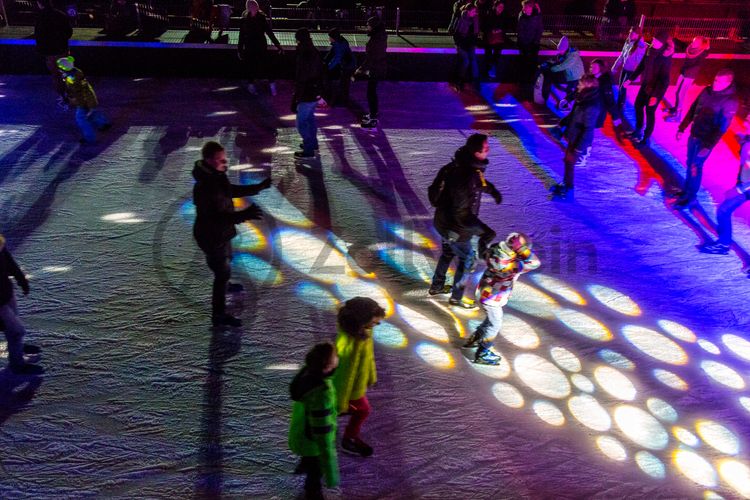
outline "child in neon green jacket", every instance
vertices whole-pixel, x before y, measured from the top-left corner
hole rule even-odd
[[[327,487],[336,487],[339,483],[339,475],[336,445],[337,421],[337,400],[331,377],[339,362],[335,346],[330,342],[315,345],[306,357],[306,364],[297,374],[290,385],[291,396],[294,401],[288,441],[291,451],[302,457],[299,470],[306,473],[305,491],[307,499],[322,499],[321,475],[323,476]]]
[[[366,394],[367,389],[376,383],[377,377],[374,356],[373,329],[385,316],[385,310],[372,299],[364,297],[356,297],[347,301],[338,313],[338,332],[336,343],[340,364],[333,378],[338,401],[339,414],[347,413],[351,415],[342,440],[342,448],[346,451],[363,456],[371,456],[373,449],[360,438],[361,427],[371,410]]]

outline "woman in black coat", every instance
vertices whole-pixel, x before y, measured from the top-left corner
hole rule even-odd
[[[256,79],[268,77],[269,69],[269,57],[267,49],[266,34],[268,36],[280,54],[284,53],[282,46],[272,30],[267,17],[260,9],[256,0],[247,0],[246,9],[241,20],[238,47],[238,56],[245,64],[246,74],[249,81],[247,88],[251,94],[256,95],[257,91],[255,84]],[[270,91],[272,95],[276,96],[276,86],[274,81],[270,80]]]

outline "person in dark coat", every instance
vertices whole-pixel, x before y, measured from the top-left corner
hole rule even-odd
[[[472,237],[479,237],[478,252],[483,259],[489,244],[497,234],[479,219],[482,193],[489,193],[499,205],[502,201],[502,196],[495,186],[485,178],[484,173],[488,164],[489,145],[487,136],[483,134],[472,134],[463,146],[456,151],[454,159],[440,170],[428,190],[429,200],[436,209],[434,217],[434,225],[442,240],[442,252],[435,271],[429,291],[430,295],[451,293],[450,304],[472,310],[477,306],[463,301],[464,287],[468,278],[469,270],[473,268],[476,255],[472,243]],[[446,273],[454,257],[458,259],[452,287],[445,284]]]
[[[306,28],[301,28],[294,34],[297,42],[296,60],[295,86],[292,104],[292,109],[296,114],[297,129],[303,141],[301,150],[294,153],[296,159],[309,159],[315,157],[315,153],[318,149],[317,130],[314,113],[317,104],[323,90],[324,68],[321,56],[313,44],[310,33]]]
[[[635,129],[631,135],[633,142],[639,147],[644,147],[648,145],[655,126],[655,116],[656,110],[669,85],[671,64],[671,55],[668,55],[667,50],[671,37],[668,31],[663,30],[656,33],[648,50],[637,68],[623,84],[624,88],[641,75],[641,85],[634,104],[636,119]],[[644,131],[644,113],[646,121],[646,126]]]
[[[522,9],[518,17],[517,32],[517,44],[519,52],[518,65],[519,81],[522,87],[522,96],[525,100],[531,97],[531,87],[533,84],[538,64],[538,57],[543,30],[542,17],[537,4],[534,0],[524,0],[522,3]]]
[[[585,74],[580,80],[578,85],[576,99],[571,112],[571,117],[566,132],[566,138],[568,142],[564,158],[564,175],[563,182],[552,187],[552,200],[573,201],[574,179],[574,172],[576,167],[584,167],[590,155],[593,138],[602,107],[598,81],[593,74]]]
[[[479,81],[478,67],[476,56],[476,47],[479,40],[480,31],[479,16],[479,10],[476,4],[470,3],[464,7],[456,24],[455,30],[452,35],[456,49],[456,61],[454,83],[456,90],[460,92],[464,90],[464,84],[469,83],[478,87]]]
[[[499,68],[503,49],[505,42],[505,36],[504,32],[505,24],[505,18],[504,13],[505,5],[504,0],[495,0],[490,9],[484,14],[480,20],[480,25],[482,30],[485,59],[486,73],[487,77],[491,79],[499,78]]]
[[[212,294],[212,322],[214,326],[241,326],[241,320],[226,313],[226,293],[231,273],[232,246],[231,241],[237,234],[235,225],[251,219],[259,219],[263,216],[260,209],[255,203],[242,210],[235,211],[233,198],[252,196],[271,186],[270,177],[257,185],[235,185],[230,183],[226,174],[228,163],[224,148],[218,143],[212,141],[206,143],[201,150],[202,159],[195,162],[192,174],[196,182],[193,191],[193,199],[196,209],[196,217],[193,231],[196,242],[205,255],[208,266],[214,274]]]
[[[367,97],[369,112],[361,118],[361,127],[372,128],[378,126],[379,114],[379,101],[377,91],[378,82],[386,78],[387,70],[387,37],[386,26],[380,18],[374,16],[369,18],[367,22],[368,30],[368,39],[365,49],[365,59],[355,73],[355,78],[367,78]]]
[[[270,72],[269,63],[270,58],[267,48],[266,34],[274,45],[279,53],[283,55],[284,51],[279,41],[273,32],[267,16],[260,9],[256,0],[247,0],[246,9],[241,20],[238,44],[238,58],[245,63],[246,76],[249,82],[247,88],[251,94],[257,95],[256,79],[267,78]],[[271,95],[276,95],[276,83],[271,79],[269,84]]]
[[[348,104],[349,100],[350,84],[356,65],[356,60],[353,54],[348,41],[340,32],[338,28],[334,28],[329,31],[329,39],[331,44],[331,48],[324,58],[324,62],[326,66],[329,89],[328,95],[326,100],[331,106],[344,105]]]
[[[46,66],[52,77],[54,88],[58,95],[57,105],[67,110],[67,101],[64,84],[60,71],[57,66],[57,60],[70,54],[68,44],[73,32],[67,14],[55,8],[50,0],[38,0],[38,5],[41,10],[38,15],[34,31],[34,37],[36,41],[37,51],[44,57]]]
[[[676,139],[680,140],[685,130],[692,124],[690,136],[688,140],[685,184],[675,203],[676,208],[686,208],[694,199],[700,187],[703,165],[713,149],[727,130],[737,111],[738,105],[738,99],[734,81],[734,73],[729,69],[725,68],[718,71],[711,86],[705,88],[693,103],[689,111],[679,126]]]
[[[710,43],[707,37],[698,36],[688,45],[683,45],[685,52],[685,58],[683,62],[675,89],[675,101],[673,106],[669,108],[665,121],[670,122],[680,122],[682,118],[682,111],[686,106],[686,102],[689,90],[695,80],[698,76],[704,62],[708,56],[710,47]]]
[[[24,295],[28,295],[30,291],[29,283],[25,275],[13,258],[6,246],[6,239],[0,234],[0,326],[4,331],[7,343],[9,367],[14,374],[27,375],[36,375],[44,372],[42,367],[27,363],[24,359],[24,354],[38,354],[41,350],[36,346],[24,343],[25,329],[19,318],[13,284],[9,278],[15,278],[16,283],[22,290]]]

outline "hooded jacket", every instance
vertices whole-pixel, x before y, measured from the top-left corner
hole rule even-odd
[[[351,72],[355,69],[356,61],[354,56],[351,50],[349,42],[342,36],[339,40],[334,40],[331,45],[331,48],[324,58],[328,71],[340,70],[346,72]]]
[[[579,52],[571,46],[566,53],[561,57],[559,61],[550,66],[550,71],[555,72],[561,72],[564,74],[566,82],[574,82],[579,80],[585,72],[585,69]]]
[[[28,282],[24,274],[11,255],[6,246],[0,252],[0,307],[6,305],[13,298],[13,284],[9,277],[14,277],[19,286],[23,289],[28,288]]]
[[[637,69],[644,57],[648,48],[648,44],[640,36],[636,41],[626,40],[620,54],[612,66],[612,72],[616,73],[621,70],[632,72]]]
[[[336,448],[337,423],[336,396],[334,387],[330,377],[325,377],[310,372],[307,367],[303,367],[294,378],[290,385],[290,392],[293,402],[292,413],[288,437],[288,444],[291,451],[299,456],[308,457],[318,457],[321,463],[321,468],[328,487],[336,487],[339,483],[339,473]]]
[[[294,100],[296,103],[303,102],[312,102],[317,101],[321,94],[324,75],[324,67],[321,55],[315,47],[311,45],[298,45],[297,50],[297,56],[295,80]]]
[[[569,127],[566,130],[566,137],[568,141],[568,149],[573,149],[579,151],[584,151],[592,145],[593,141],[594,131],[597,127],[602,106],[600,94],[598,88],[588,88],[578,93],[577,97],[570,115]]]
[[[500,203],[502,197],[496,187],[483,176],[489,162],[487,160],[479,161],[463,146],[456,151],[453,161],[440,170],[428,191],[431,203],[436,207],[434,222],[435,227],[443,238],[459,241],[468,241],[472,236],[483,234],[485,226],[478,217],[481,205],[481,197],[483,193],[489,193]]]
[[[660,49],[656,49],[649,47],[643,59],[630,78],[634,81],[641,74],[641,88],[639,92],[645,92],[648,97],[662,99],[669,85],[672,57],[665,55],[666,44]]]
[[[339,359],[339,365],[332,378],[336,391],[338,413],[348,412],[349,402],[364,397],[368,388],[377,382],[377,375],[374,356],[374,346],[372,329],[368,329],[366,338],[357,338],[339,329],[336,341],[336,346]]]
[[[229,182],[226,173],[219,172],[209,166],[201,159],[195,162],[192,174],[196,182],[193,191],[193,201],[196,207],[196,217],[194,227],[194,236],[200,248],[205,251],[215,249],[225,244],[237,235],[235,225],[249,219],[252,206],[240,211],[234,211],[233,198],[256,195],[263,188],[263,184],[249,185],[234,185]]]
[[[710,86],[705,88],[695,100],[677,130],[684,132],[692,121],[691,137],[698,139],[705,148],[712,149],[719,141],[728,128],[737,111],[738,105],[738,100],[735,85],[731,85],[722,91],[716,92]]]
[[[42,9],[39,13],[35,27],[34,34],[37,50],[41,54],[46,56],[63,55],[68,55],[68,42],[72,35],[73,31],[68,16],[62,11],[50,7]]]
[[[535,11],[531,15],[527,15],[522,12],[519,14],[517,28],[517,42],[519,46],[539,45],[540,43],[543,32],[542,15]]]
[[[366,44],[365,51],[365,59],[360,68],[362,72],[368,72],[371,77],[378,79],[385,79],[387,72],[387,34],[385,24],[381,22],[371,28],[368,34],[369,39]]]
[[[273,32],[267,17],[263,12],[260,11],[254,16],[247,15],[241,18],[238,45],[238,53],[251,55],[259,52],[263,53],[267,48],[266,34],[276,48],[281,48],[281,44]]]
[[[519,258],[514,251],[510,249],[505,240],[490,246],[486,261],[487,267],[478,285],[478,294],[479,300],[483,305],[504,306],[510,298],[514,284],[521,274],[537,269],[541,263],[537,256],[533,253],[526,259]]]

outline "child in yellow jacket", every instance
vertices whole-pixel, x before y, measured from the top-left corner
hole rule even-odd
[[[76,107],[76,122],[83,136],[80,142],[84,144],[93,144],[96,140],[96,130],[104,131],[111,127],[111,123],[107,118],[98,108],[98,102],[95,92],[82,71],[74,66],[74,59],[71,55],[57,59],[57,66],[61,71],[67,98],[71,105]]]

